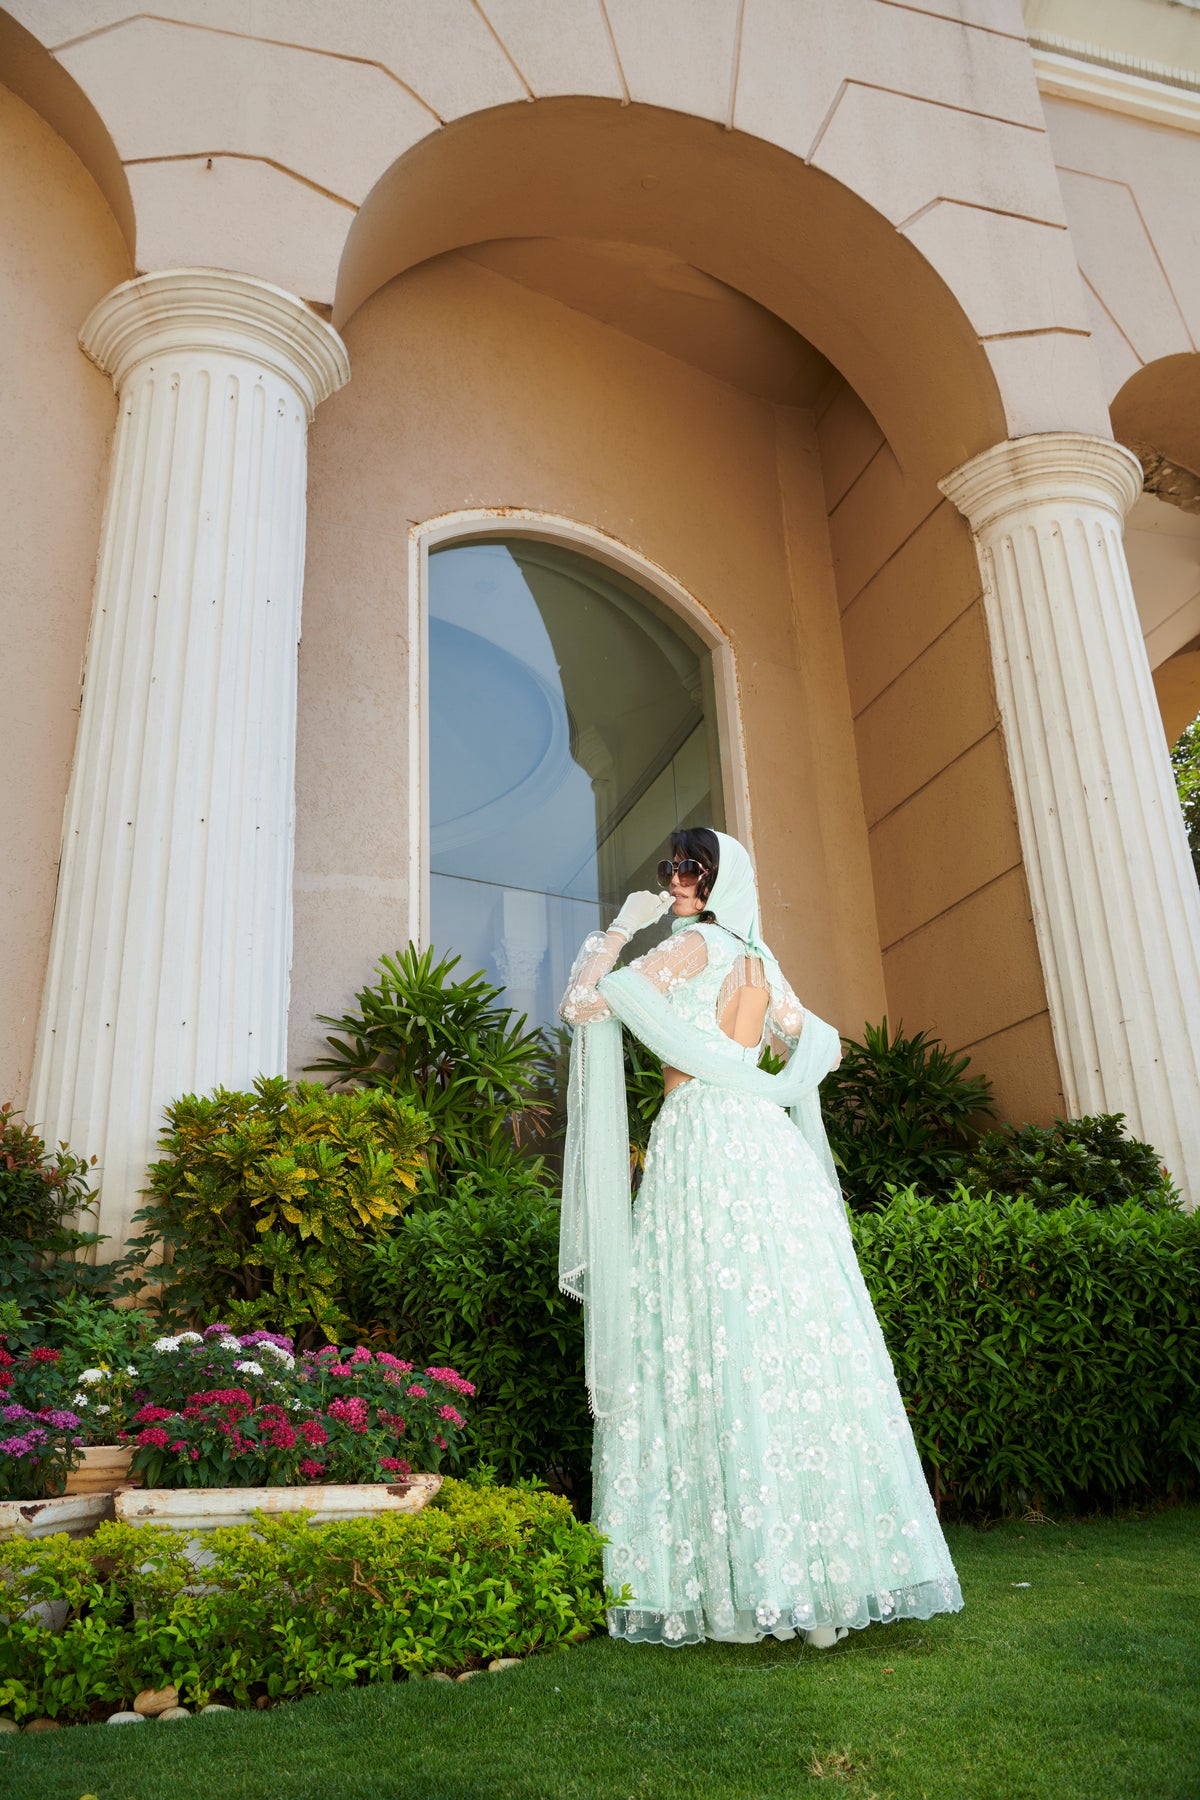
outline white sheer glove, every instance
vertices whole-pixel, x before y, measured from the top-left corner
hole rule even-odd
[[[672,904],[671,895],[665,890],[656,894],[648,891],[637,892],[628,896],[609,929],[621,933],[627,941],[638,932],[652,925],[662,918]]]

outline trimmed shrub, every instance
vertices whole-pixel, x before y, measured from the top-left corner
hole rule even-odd
[[[476,1453],[506,1477],[549,1474],[575,1495],[586,1495],[591,1457],[591,1424],[583,1376],[582,1311],[557,1286],[559,1204],[533,1166],[513,1168],[502,1177],[486,1167],[459,1177],[438,1207],[408,1213],[395,1231],[374,1248],[364,1284],[371,1316],[381,1322],[399,1355],[448,1363],[477,1386],[471,1410],[471,1440]]]
[[[376,1239],[400,1213],[416,1185],[429,1123],[413,1107],[387,1093],[372,1091],[335,1094],[316,1084],[262,1077],[250,1094],[219,1089],[210,1097],[185,1096],[170,1104],[160,1147],[167,1155],[149,1168],[152,1203],[134,1216],[145,1228],[128,1260],[141,1269],[162,1251],[169,1267],[152,1273],[162,1280],[161,1305],[167,1316],[227,1320],[241,1328],[266,1322],[308,1344],[323,1335],[332,1342],[349,1322],[344,1306],[346,1292]]]
[[[129,1705],[140,1690],[175,1684],[187,1706],[217,1700],[242,1705],[440,1670],[476,1669],[500,1654],[522,1656],[584,1639],[603,1624],[604,1604],[600,1541],[560,1499],[546,1493],[474,1486],[447,1480],[437,1503],[421,1512],[311,1527],[303,1517],[270,1518],[205,1534],[203,1586],[184,1553],[188,1536],[161,1528],[102,1524],[92,1539],[11,1540],[0,1545],[0,1580],[11,1622],[0,1638],[0,1709],[17,1718],[87,1719]],[[46,1602],[67,1604],[66,1626],[58,1633],[45,1626]]]
[[[1025,1197],[1040,1209],[1062,1205],[1076,1197],[1099,1207],[1112,1206],[1134,1197],[1150,1207],[1178,1205],[1176,1193],[1152,1145],[1125,1136],[1123,1113],[1054,1121],[1053,1126],[1004,1126],[982,1136],[966,1160],[962,1180],[973,1192]]]
[[[927,1475],[942,1510],[1007,1512],[1052,1504],[1075,1508],[1168,1493],[1193,1482],[1200,1467],[1200,1217],[1126,1202],[1101,1210],[1077,1200],[1042,1213],[1030,1201],[972,1196],[961,1190],[957,1199],[945,1205],[905,1192],[883,1212],[856,1216],[853,1229],[858,1255],[893,1361]]]
[[[906,1037],[900,1025],[892,1036],[886,1017],[879,1026],[865,1026],[863,1042],[844,1041],[842,1063],[821,1083],[822,1112],[848,1204],[855,1210],[872,1210],[887,1204],[890,1189],[911,1185],[925,1192],[945,1191],[960,1176],[963,1154],[976,1140],[978,1121],[993,1114],[990,1083],[985,1076],[968,1076],[969,1057],[951,1051],[923,1031]]]
[[[73,1220],[85,1220],[97,1201],[89,1174],[96,1160],[73,1155],[64,1143],[52,1152],[33,1128],[7,1102],[0,1105],[0,1302],[15,1306],[25,1318],[25,1328],[18,1333],[5,1324],[8,1335],[34,1342],[40,1336],[35,1317],[71,1291],[101,1285],[107,1272],[93,1268],[83,1258],[101,1239],[95,1231],[81,1230]]]

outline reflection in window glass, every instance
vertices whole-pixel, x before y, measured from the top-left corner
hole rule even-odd
[[[563,546],[518,538],[445,546],[429,557],[429,664],[431,939],[439,950],[459,952],[467,969],[485,968],[533,1023],[550,1024],[576,949],[588,931],[608,921],[628,890],[656,885],[653,868],[676,824],[724,825],[710,658],[704,643],[659,601],[622,575]]]

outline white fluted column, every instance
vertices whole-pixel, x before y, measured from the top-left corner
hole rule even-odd
[[[1141,490],[1141,468],[1131,453],[1113,442],[1068,432],[1003,442],[959,468],[940,485],[972,525],[982,568],[997,697],[1006,739],[1024,856],[1067,1106],[1073,1115],[1122,1110],[1132,1132],[1154,1144],[1193,1205],[1200,1197],[1200,897],[1188,852],[1123,546],[1123,517]]]
[[[77,743],[67,805],[50,957],[29,1111],[47,1138],[100,1158],[101,1227],[119,1250],[152,1160],[166,1102],[176,1095],[284,1071],[291,953],[296,677],[305,530],[307,428],[317,403],[349,379],[347,352],[335,332],[292,295],[249,277],[213,270],[174,270],[124,283],[98,304],[81,330],[81,347],[113,380],[120,402],[98,566]]]

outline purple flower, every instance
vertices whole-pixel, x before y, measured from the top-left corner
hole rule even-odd
[[[32,1416],[27,1409],[18,1404],[13,1404],[0,1409],[0,1417],[9,1422],[15,1422]]]
[[[28,1440],[19,1436],[14,1436],[0,1441],[0,1454],[16,1457],[22,1457],[30,1454],[32,1447]]]
[[[53,1427],[62,1430],[78,1428],[79,1422],[77,1415],[70,1411],[63,1409],[55,1409],[42,1412],[39,1416]]]

